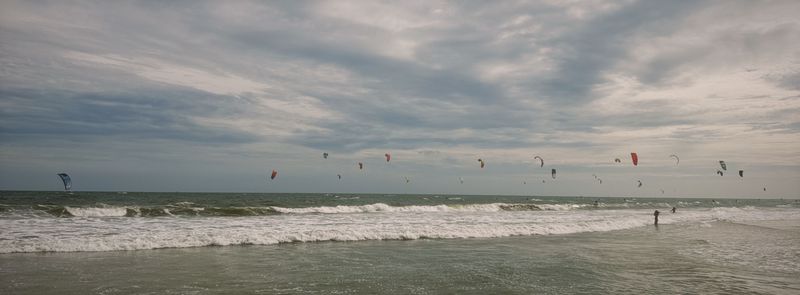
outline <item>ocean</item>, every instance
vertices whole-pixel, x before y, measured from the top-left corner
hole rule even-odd
[[[346,194],[177,193],[115,192],[27,192],[0,191],[0,294],[470,294],[800,294],[800,204],[797,200],[753,199],[605,198],[584,197]],[[653,225],[653,211],[660,210],[659,226]]]

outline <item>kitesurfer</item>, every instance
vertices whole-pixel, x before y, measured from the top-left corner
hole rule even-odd
[[[660,213],[658,210],[655,210],[654,215],[655,220],[654,221],[654,225],[657,226],[658,226],[658,217]]]

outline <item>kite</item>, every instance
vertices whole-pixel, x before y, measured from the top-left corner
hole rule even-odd
[[[70,193],[72,184],[71,182],[71,179],[69,175],[65,173],[58,173],[57,175],[59,176],[63,183],[65,191]]]
[[[678,156],[674,154],[673,154],[668,157],[675,158],[676,160],[676,167],[679,164],[680,160]]]
[[[540,167],[543,167],[543,159],[539,156],[535,156],[534,159],[539,159],[540,163]]]

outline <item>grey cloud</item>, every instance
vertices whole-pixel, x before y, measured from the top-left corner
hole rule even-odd
[[[418,156],[434,156],[456,164],[447,149],[515,149],[533,147],[600,149],[609,143],[570,138],[571,133],[592,137],[599,126],[609,130],[688,125],[669,137],[682,143],[715,141],[726,133],[693,126],[703,125],[708,108],[682,110],[667,98],[630,104],[637,112],[622,116],[586,109],[590,101],[611,96],[593,91],[610,71],[634,62],[625,70],[650,89],[663,86],[690,70],[770,53],[771,40],[783,44],[797,35],[793,23],[762,30],[738,30],[737,19],[727,19],[731,24],[697,46],[681,48],[660,48],[645,62],[634,60],[630,51],[642,42],[688,30],[686,21],[705,8],[735,11],[760,5],[739,2],[645,1],[618,3],[619,9],[593,11],[589,7],[583,18],[572,18],[567,8],[545,3],[511,2],[445,2],[443,14],[425,14],[429,3],[422,3],[415,17],[431,21],[431,26],[414,26],[398,32],[367,21],[332,17],[315,10],[319,2],[169,2],[5,2],[0,20],[0,104],[0,137],[23,150],[25,144],[47,147],[76,136],[90,140],[116,138],[132,140],[149,139],[167,143],[152,148],[182,152],[187,145],[225,146],[228,155],[245,155],[273,162],[279,153],[304,151],[308,148],[343,153],[367,149],[422,150]],[[223,76],[237,76],[266,85],[263,93],[242,93],[236,96],[216,95],[147,78],[130,67],[68,59],[64,53],[77,52],[90,57],[117,56],[132,64],[150,58],[145,67],[171,66]],[[749,118],[760,131],[797,130],[794,107],[772,114],[780,119]],[[770,72],[770,65],[756,64],[763,79],[789,90],[797,90],[799,76],[792,71]],[[385,52],[397,39],[414,41],[407,57],[393,57]],[[261,126],[274,127],[290,135],[263,136]],[[283,151],[260,151],[250,143],[280,146]],[[286,103],[287,109],[270,108],[269,103]],[[768,93],[763,98],[749,97],[753,103],[776,96]],[[718,23],[701,15],[698,24]],[[199,124],[194,117],[223,123]],[[398,11],[418,4],[401,2]],[[742,55],[723,55],[728,50],[746,53]],[[225,127],[241,123],[247,130]],[[499,74],[485,72],[495,64]],[[717,124],[742,124],[731,119]],[[741,61],[730,65],[741,72]],[[331,113],[317,115],[317,107]]]
[[[783,88],[790,90],[800,90],[800,69],[794,72],[786,73],[776,73],[768,74],[763,76],[764,79],[773,83]]]
[[[229,41],[242,46],[259,48],[264,51],[274,53],[279,57],[314,61],[314,62],[335,64],[356,72],[372,81],[369,86],[394,96],[409,97],[427,97],[433,99],[441,99],[454,100],[473,103],[490,103],[501,97],[502,93],[495,86],[484,83],[461,73],[443,70],[436,70],[406,62],[378,56],[370,52],[350,47],[345,47],[305,36],[302,32],[285,32],[252,31],[232,33]]]
[[[588,119],[594,122],[602,122],[601,126],[607,126],[628,128],[635,127],[653,127],[692,124],[698,123],[698,117],[702,117],[704,111],[698,111],[690,112],[680,109],[680,105],[677,105],[668,98],[643,101],[633,102],[628,105],[629,109],[637,111],[622,115],[595,115]]]
[[[556,41],[555,45],[559,48],[558,69],[553,76],[538,83],[540,91],[554,104],[568,104],[590,100],[591,88],[603,81],[602,74],[628,56],[629,43],[637,36],[645,35],[651,37],[668,34],[676,28],[682,18],[689,14],[685,13],[697,5],[695,1],[670,2],[658,1],[638,1],[582,25],[579,29],[567,33]]]
[[[131,139],[164,139],[212,144],[217,143],[246,143],[259,141],[258,137],[241,131],[215,127],[202,126],[190,120],[191,116],[231,115],[238,111],[234,109],[227,109],[215,101],[223,98],[196,91],[152,90],[135,93],[83,93],[55,92],[26,89],[5,89],[0,92],[0,97],[11,106],[3,109],[0,132],[7,140],[18,136],[37,135],[47,138],[60,138],[67,139],[78,136],[112,136]]]
[[[739,70],[739,63],[731,61],[748,60],[759,60],[783,55],[792,50],[790,44],[800,43],[800,27],[796,24],[780,24],[763,28],[743,28],[735,27],[722,30],[715,35],[708,39],[684,46],[675,48],[666,48],[656,56],[642,65],[640,69],[636,72],[639,82],[652,86],[659,86],[664,83],[672,82],[672,78],[687,68],[691,68],[701,65],[708,67],[734,68],[730,70]],[[791,74],[766,74],[764,78],[788,89],[797,90],[800,75],[794,72],[794,79]],[[749,73],[755,70],[746,69]]]

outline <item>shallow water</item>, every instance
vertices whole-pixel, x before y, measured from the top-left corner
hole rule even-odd
[[[662,225],[657,229],[651,226],[627,230],[596,233],[498,238],[304,243],[256,246],[206,247],[135,251],[6,254],[0,257],[2,294],[84,293],[119,294],[137,293],[141,294],[268,293],[303,293],[348,294],[379,293],[420,294],[459,293],[465,294],[508,293],[524,294],[539,293],[673,294],[678,293],[730,294],[756,293],[771,294],[797,294],[800,290],[800,232],[798,228],[778,229],[725,222],[715,222],[703,225]]]

